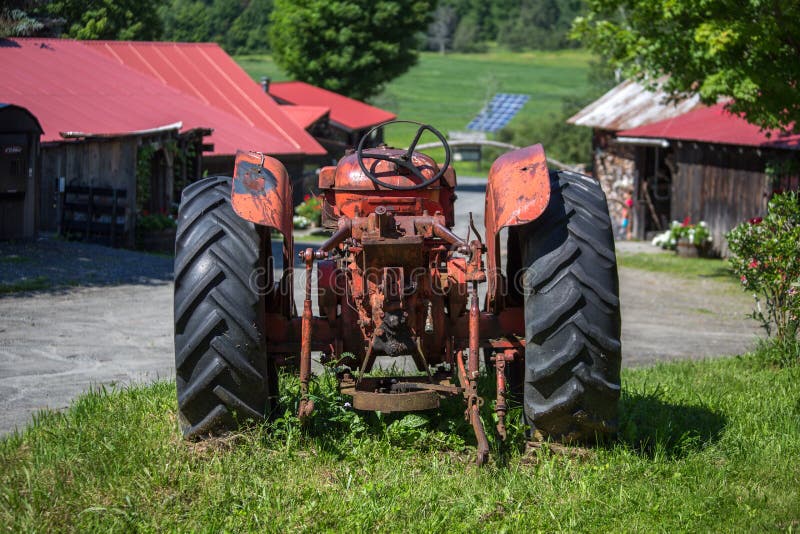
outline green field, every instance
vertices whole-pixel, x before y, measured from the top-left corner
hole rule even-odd
[[[418,64],[405,74],[389,83],[381,94],[371,100],[373,104],[396,113],[399,118],[429,123],[447,135],[448,131],[464,131],[468,123],[481,109],[489,97],[498,92],[524,93],[532,96],[515,120],[522,117],[543,118],[560,111],[562,98],[566,96],[583,96],[589,91],[587,75],[592,54],[581,50],[565,50],[554,52],[539,52],[515,53],[496,51],[483,54],[449,54],[423,53]],[[265,75],[276,81],[288,79],[268,56],[238,56],[236,60],[256,81]],[[387,132],[387,143],[398,146],[405,146],[413,135],[413,127],[397,127]],[[475,164],[457,165],[458,174],[475,174]],[[532,138],[531,143],[545,141]],[[438,159],[441,154],[430,153]],[[426,136],[425,142],[434,140]]]
[[[666,364],[623,372],[620,437],[606,446],[587,449],[547,447],[524,453],[519,421],[510,427],[514,440],[503,448],[493,441],[493,460],[481,469],[473,465],[474,441],[463,420],[463,404],[458,401],[438,414],[402,416],[361,416],[344,406],[344,401],[324,382],[316,388],[318,414],[304,431],[292,415],[299,393],[296,379],[282,388],[287,415],[270,425],[199,444],[184,443],[177,432],[175,386],[167,382],[115,392],[97,392],[80,397],[65,414],[42,414],[26,432],[0,440],[0,527],[10,532],[218,531],[233,532],[339,531],[352,532],[689,532],[796,531],[800,522],[800,365],[777,366],[756,355],[735,358]]]

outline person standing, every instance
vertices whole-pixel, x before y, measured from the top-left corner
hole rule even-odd
[[[632,237],[632,210],[633,204],[632,193],[630,190],[626,190],[623,197],[623,201],[624,205],[622,211],[621,232],[626,240],[630,240]]]

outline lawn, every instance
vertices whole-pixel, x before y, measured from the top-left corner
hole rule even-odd
[[[560,110],[563,96],[583,96],[589,90],[587,76],[591,54],[582,50],[567,50],[552,52],[540,52],[512,53],[498,50],[482,54],[451,54],[423,53],[418,64],[405,74],[389,83],[381,94],[372,99],[372,103],[397,114],[398,118],[430,123],[445,134],[451,130],[464,131],[468,123],[481,109],[489,97],[498,92],[526,93],[532,97],[517,117],[543,118]],[[274,81],[288,79],[268,56],[236,56],[236,61],[256,80],[268,75]],[[413,126],[395,127],[387,132],[387,143],[398,146],[406,146],[413,136]],[[456,168],[459,175],[484,174],[490,162],[486,162],[483,171],[476,172],[474,163],[457,164]],[[431,156],[441,159],[443,154],[430,151]],[[422,142],[433,142],[431,135]],[[545,141],[532,139],[531,143]]]
[[[165,382],[114,392],[100,391],[80,397],[66,414],[43,414],[22,434],[0,440],[0,523],[9,531],[306,531],[515,532],[530,531],[663,532],[796,530],[800,522],[800,366],[772,366],[756,355],[706,361],[673,363],[623,372],[620,438],[604,447],[558,451],[547,447],[522,453],[523,438],[518,430],[513,443],[501,448],[494,442],[492,463],[480,469],[473,466],[473,441],[460,416],[461,405],[451,405],[452,415],[362,417],[344,407],[343,401],[322,384],[318,392],[319,415],[305,431],[290,414],[270,425],[209,442],[188,445],[178,436],[174,385]],[[298,398],[295,380],[282,391],[288,407]]]
[[[738,281],[726,260],[714,258],[686,258],[678,256],[675,252],[659,252],[655,253],[617,253],[618,264],[622,267],[638,269],[669,274],[681,278],[695,279],[700,278],[710,279],[724,282],[738,284]]]

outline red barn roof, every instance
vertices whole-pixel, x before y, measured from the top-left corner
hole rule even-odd
[[[284,105],[280,107],[293,121],[304,128],[308,128],[331,111],[328,108],[316,106]]]
[[[397,116],[389,112],[325,89],[320,88],[303,82],[294,81],[290,82],[272,82],[269,87],[269,93],[281,101],[294,105],[317,106],[330,108],[330,120],[351,130],[358,130],[370,127],[395,118]]]
[[[207,104],[236,116],[253,128],[258,128],[282,139],[292,147],[291,152],[280,152],[280,154],[297,153],[312,155],[325,155],[326,151],[303,127],[294,122],[268,94],[215,43],[188,43],[109,41],[84,41],[85,44],[125,65],[154,78],[171,87],[196,98]],[[268,153],[275,153],[267,148],[263,148]]]
[[[762,131],[742,118],[725,111],[723,103],[712,106],[698,108],[673,118],[618,132],[618,137],[635,137],[669,139],[733,145],[754,146],[766,148],[784,148],[800,150],[800,134],[784,134],[779,130]]]
[[[0,100],[26,107],[38,118],[44,131],[42,142],[63,140],[59,132],[76,131],[95,134],[123,134],[156,128],[180,122],[184,130],[203,127],[215,130],[207,140],[215,145],[211,155],[228,155],[240,150],[259,150],[274,155],[301,155],[306,153],[289,140],[276,132],[253,126],[242,118],[220,109],[210,103],[184,93],[152,77],[125,66],[79,41],[54,39],[21,38],[2,41],[0,45],[0,63],[3,67],[3,74],[0,78]]]

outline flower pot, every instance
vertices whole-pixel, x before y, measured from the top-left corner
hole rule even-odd
[[[677,255],[681,257],[694,258],[703,257],[701,246],[693,244],[687,239],[679,239],[676,246],[676,251]]]

